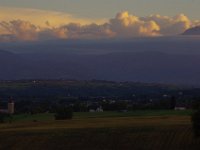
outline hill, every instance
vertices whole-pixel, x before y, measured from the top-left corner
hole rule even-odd
[[[23,97],[31,98],[34,97],[38,97],[43,98],[47,97],[51,98],[68,97],[88,97],[86,98],[93,97],[132,97],[133,94],[142,95],[157,95],[162,96],[162,94],[171,93],[177,93],[185,88],[173,85],[155,84],[154,83],[150,84],[145,83],[123,82],[100,81],[96,80],[88,81],[66,80],[22,80],[20,81],[0,81],[0,96],[5,97],[14,96],[12,97],[23,99]]]
[[[8,80],[31,79],[65,79],[88,80],[94,79],[99,80],[124,81],[146,82],[167,83],[185,84],[192,85],[190,84],[200,85],[200,72],[198,67],[200,64],[200,55],[184,54],[170,54],[159,52],[117,52],[105,54],[85,54],[51,53],[13,53],[2,51],[0,54],[0,70],[2,70],[0,76],[0,80]]]
[[[200,26],[196,26],[196,27],[191,28],[187,30],[182,34],[184,35],[200,35]]]

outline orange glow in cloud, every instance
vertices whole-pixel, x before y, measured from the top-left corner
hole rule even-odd
[[[43,26],[41,27],[47,26],[47,21],[48,23],[48,25],[56,27],[57,26],[64,25],[72,22],[75,23],[87,24],[94,23],[100,24],[106,21],[105,19],[99,19],[101,20],[95,19],[80,18],[78,17],[70,15],[72,14],[62,13],[64,12],[49,11],[34,9],[19,8],[5,7],[0,7],[0,21],[10,21],[18,19],[28,21],[36,25]]]
[[[47,11],[31,9],[9,8],[0,8],[0,41],[11,41],[15,40],[24,41],[45,40],[52,39],[85,39],[120,38],[147,37],[177,35],[182,33],[189,28],[200,24],[200,20],[193,21],[183,14],[178,15],[174,17],[162,16],[158,14],[145,17],[140,17],[130,14],[126,11],[117,13],[115,17],[110,19],[106,19],[96,20],[80,18],[64,13],[51,11]]]

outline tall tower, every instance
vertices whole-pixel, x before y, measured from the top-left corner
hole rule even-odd
[[[12,98],[10,98],[8,102],[8,113],[10,114],[14,114],[14,102]]]

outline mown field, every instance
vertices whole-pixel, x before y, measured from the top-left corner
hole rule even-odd
[[[90,118],[105,118],[110,117],[108,118],[115,117],[131,117],[135,116],[135,117],[154,116],[189,116],[192,114],[192,110],[177,111],[171,110],[135,110],[137,111],[119,112],[115,111],[97,112],[75,112],[73,118],[77,119]],[[42,114],[32,114],[34,115],[26,114],[14,115],[12,119],[13,122],[17,122],[32,121],[49,121],[54,120],[54,114],[50,113],[44,113]]]
[[[93,113],[75,113],[73,120],[59,121],[53,121],[53,114],[42,114],[25,117],[21,115],[14,116],[13,123],[0,124],[0,150],[58,150],[132,150],[199,150],[200,146],[200,139],[195,139],[192,132],[192,128],[190,118],[191,111],[169,111],[171,112],[163,111],[141,111],[137,112],[123,113],[118,114],[117,112]]]

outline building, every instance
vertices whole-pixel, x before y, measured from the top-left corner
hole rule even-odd
[[[179,104],[175,106],[174,110],[186,110],[187,109],[185,105],[183,104]]]
[[[184,106],[180,107],[178,106],[173,109],[178,110],[186,110],[186,107],[182,107]]]
[[[14,103],[13,99],[10,99],[8,102],[8,113],[10,114],[14,114]]]
[[[1,109],[0,107],[0,113],[7,114],[14,114],[14,102],[12,98],[10,98],[7,105],[7,109]]]
[[[89,108],[89,112],[103,112],[103,110],[102,106],[98,106],[94,107],[93,106],[90,110]]]
[[[103,112],[103,108],[101,106],[97,108],[96,111],[97,112]]]

